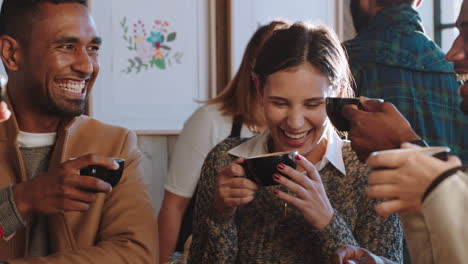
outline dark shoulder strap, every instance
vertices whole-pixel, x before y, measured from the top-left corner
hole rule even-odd
[[[241,115],[237,115],[233,117],[233,120],[231,132],[229,136],[230,137],[240,137],[242,127],[243,119]]]

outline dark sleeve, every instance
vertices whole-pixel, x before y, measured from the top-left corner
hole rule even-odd
[[[458,171],[464,171],[466,175],[467,173],[468,175],[468,165],[464,165],[462,166],[456,167],[448,170],[443,173],[433,181],[426,191],[422,198],[422,202],[424,202],[424,201],[433,190],[441,183],[448,178],[453,175]]]
[[[197,187],[193,223],[193,234],[188,263],[235,263],[237,252],[237,226],[235,222],[235,217],[224,217],[215,213],[212,207],[214,195],[215,195],[218,176],[218,171],[232,162],[235,158],[226,152],[232,147],[233,138],[219,143],[207,156],[201,171],[200,179]]]

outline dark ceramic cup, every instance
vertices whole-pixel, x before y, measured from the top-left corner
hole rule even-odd
[[[342,114],[343,107],[348,104],[353,104],[357,106],[361,110],[365,110],[361,104],[359,98],[354,98],[332,97],[326,97],[325,101],[326,105],[326,111],[329,118],[332,123],[337,130],[345,132],[350,130],[351,126],[350,121],[345,118]],[[369,98],[366,100],[372,100],[377,101],[383,103],[385,100],[378,98]]]
[[[112,170],[96,165],[91,165],[80,170],[80,175],[84,175],[98,178],[108,183],[113,187],[119,182],[122,176],[124,168],[125,163],[125,159],[114,158],[114,162],[115,161],[119,164],[119,168],[116,170]]]
[[[342,112],[343,107],[348,104],[353,104],[357,106],[359,110],[364,110],[358,98],[352,98],[330,97],[326,97],[325,101],[326,103],[326,111],[329,118],[331,122],[337,130],[342,131],[350,131],[350,121],[343,117]]]
[[[264,155],[251,157],[246,159],[242,165],[243,165],[245,172],[246,177],[261,186],[266,186],[277,185],[279,184],[272,179],[274,173],[279,173],[286,176],[277,170],[277,165],[282,163],[291,167],[295,169],[296,165],[295,155],[298,155],[297,151],[292,152],[288,151],[286,152],[279,152],[266,154]]]

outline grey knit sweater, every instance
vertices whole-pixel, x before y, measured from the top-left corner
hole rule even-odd
[[[340,245],[349,244],[367,248],[372,252],[398,262],[402,261],[402,230],[398,217],[394,214],[386,220],[377,216],[374,209],[375,201],[366,198],[365,191],[369,169],[357,160],[355,153],[351,150],[349,142],[344,144],[343,151],[343,158],[347,173],[345,176],[330,163],[319,172],[327,194],[336,214],[331,223],[322,230],[315,230],[295,208],[290,207],[287,216],[283,215],[284,203],[272,194],[272,187],[263,187],[258,190],[253,201],[238,208],[234,216],[224,218],[216,214],[212,209],[213,199],[216,189],[218,171],[236,159],[226,152],[243,141],[237,138],[222,141],[209,153],[204,163],[197,189],[194,217],[193,239],[188,262],[197,264],[210,263],[226,264],[271,263],[329,263],[330,254]]]

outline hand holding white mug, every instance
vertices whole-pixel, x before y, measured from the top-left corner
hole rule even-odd
[[[381,216],[386,218],[394,213],[403,212],[418,212],[421,207],[421,201],[424,194],[431,183],[440,175],[445,171],[454,167],[462,165],[460,161],[456,156],[449,157],[448,161],[443,161],[418,151],[398,151],[374,155],[371,155],[367,161],[367,165],[372,168],[385,168],[374,171],[369,175],[368,182],[367,196],[370,198],[385,199],[384,201],[376,205],[376,212]],[[411,148],[415,145],[407,144],[403,144],[402,147],[407,148]],[[424,150],[424,147],[419,150]]]

